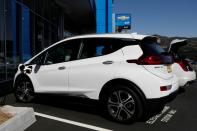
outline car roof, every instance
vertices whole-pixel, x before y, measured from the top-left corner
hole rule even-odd
[[[40,54],[46,50],[47,50],[52,47],[56,45],[65,41],[77,39],[90,38],[115,38],[130,39],[141,40],[147,37],[154,37],[156,36],[148,35],[143,35],[135,33],[117,33],[109,34],[111,33],[106,33],[104,34],[88,34],[76,36],[71,36],[73,37],[66,38],[53,44],[46,48],[42,51],[33,57],[32,60],[35,56],[36,57]],[[30,61],[31,59],[26,62],[26,63]]]
[[[74,36],[69,37],[55,43],[50,46],[49,47],[49,48],[55,45],[68,40],[80,39],[87,38],[120,38],[140,40],[144,39],[146,37],[157,37],[155,36],[149,35],[145,35],[134,33],[117,33],[109,34],[111,33],[107,33],[103,34],[89,34]]]
[[[75,39],[86,38],[125,38],[132,39],[141,40],[146,37],[151,36],[149,35],[143,35],[135,33],[123,33],[125,34],[121,33],[123,34],[118,33],[108,34],[110,33],[107,33],[103,34],[90,34],[75,36],[67,38],[62,40],[63,41],[71,39]]]

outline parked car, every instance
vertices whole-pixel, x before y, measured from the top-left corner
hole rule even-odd
[[[191,84],[195,81],[196,77],[196,73],[193,69],[188,60],[183,58],[180,54],[179,51],[180,48],[187,45],[188,43],[186,39],[177,39],[173,40],[170,44],[169,49],[168,47],[168,52],[170,52],[172,54],[175,61],[175,62],[172,67],[173,69],[173,73],[178,77],[179,81],[179,86],[184,87],[182,86],[187,86]]]
[[[161,103],[175,95],[178,88],[178,79],[172,72],[171,66],[173,63],[172,57],[166,54],[164,50],[158,45],[155,37],[135,34],[102,34],[98,35],[85,35],[68,38],[54,44],[38,54],[23,64],[20,65],[15,76],[14,85],[16,99],[23,102],[30,102],[35,97],[34,93],[55,93],[68,94],[73,96],[84,97],[91,99],[99,100],[106,114],[115,121],[123,123],[129,123],[135,121],[141,117],[151,105],[156,106],[155,102]]]

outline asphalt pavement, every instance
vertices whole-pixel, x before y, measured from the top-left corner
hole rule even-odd
[[[32,126],[27,129],[27,131],[44,131],[42,130],[51,131],[86,131],[91,130],[108,131],[112,130],[117,131],[174,131],[196,131],[197,129],[197,81],[192,85],[188,87],[185,87],[179,91],[179,95],[171,102],[167,104],[161,112],[152,117],[145,121],[139,121],[129,125],[125,125],[113,122],[105,118],[102,114],[102,112],[99,108],[98,102],[90,100],[80,98],[68,97],[64,96],[46,95],[39,95],[35,101],[31,103],[20,103],[16,102],[13,94],[8,95],[6,101],[7,105],[27,107],[33,107],[36,113],[36,117],[37,121]]]

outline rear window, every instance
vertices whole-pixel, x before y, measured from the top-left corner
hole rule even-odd
[[[82,49],[83,48],[81,52],[80,57],[79,59],[83,59],[88,58],[101,56],[109,54],[114,52],[124,47],[125,46],[136,44],[130,40],[125,39],[109,38],[85,38],[87,39],[83,39],[83,45]]]
[[[143,51],[146,55],[160,55],[164,53],[165,53],[165,51],[158,43],[149,41],[150,42],[146,41],[147,42],[142,41],[141,46],[141,47]]]
[[[163,49],[159,44],[159,43],[152,41],[142,41],[141,46],[141,47],[143,51],[145,56],[159,56],[163,64],[172,64],[174,62],[172,56]]]

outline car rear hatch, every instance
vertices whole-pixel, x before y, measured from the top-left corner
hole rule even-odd
[[[171,79],[173,76],[172,69],[172,65],[174,61],[173,60],[172,56],[168,53],[160,46],[158,42],[159,42],[157,38],[156,40],[154,37],[146,37],[142,40],[140,45],[143,51],[143,55],[138,59],[140,65],[142,65],[146,70],[155,75],[163,79]]]
[[[180,48],[188,44],[187,40],[185,39],[176,39],[172,40],[168,48],[168,52],[170,52],[177,53]]]
[[[174,61],[178,64],[179,64],[182,69],[187,72],[188,71],[193,71],[192,67],[187,60],[185,60],[180,56],[178,52],[181,47],[188,45],[188,41],[185,39],[176,39],[172,40],[168,48],[168,52],[172,54],[174,58]]]

